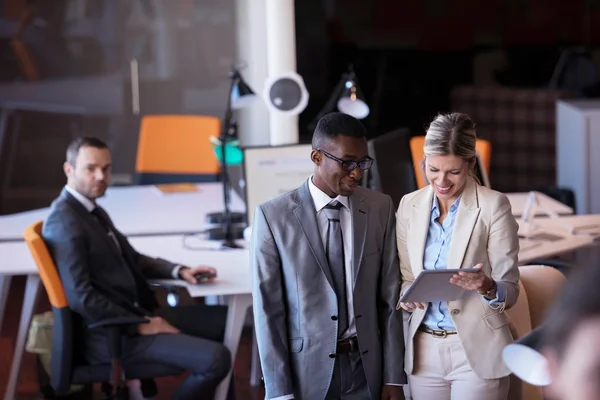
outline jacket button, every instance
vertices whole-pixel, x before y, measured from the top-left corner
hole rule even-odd
[[[336,355],[334,353],[330,353],[332,354],[329,354],[329,358],[335,358]]]
[[[337,316],[333,315],[335,316],[331,316],[331,318],[333,321],[337,321],[338,317],[337,319]]]
[[[453,309],[451,312],[452,315],[456,315],[460,313],[461,312],[457,309]]]

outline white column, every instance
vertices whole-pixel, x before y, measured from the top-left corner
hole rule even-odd
[[[245,62],[248,66],[240,71],[246,81],[260,98],[263,86],[267,76],[267,61],[265,0],[237,0],[237,59]],[[238,134],[241,146],[252,146],[269,145],[269,115],[267,107],[262,100],[258,99],[249,107],[235,112],[238,123]]]
[[[272,77],[290,71],[296,72],[296,49],[295,26],[294,0],[264,0],[265,4],[267,40],[266,39],[268,76]],[[270,145],[294,144],[299,142],[298,116],[286,116],[272,111],[269,115],[270,127]]]

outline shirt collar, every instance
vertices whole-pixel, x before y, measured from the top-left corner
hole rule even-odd
[[[65,189],[77,200],[85,207],[88,212],[91,212],[96,206],[94,202],[83,195],[74,189],[67,185],[65,185]]]
[[[457,209],[460,202],[461,196],[462,198],[462,192],[458,197],[452,204],[449,209],[448,213],[450,214],[455,212]],[[432,207],[432,212],[439,212],[439,205],[437,197],[434,193]]]
[[[340,195],[334,198],[330,197],[316,186],[313,182],[313,175],[309,179],[309,188],[311,196],[315,205],[316,210],[318,213],[321,209],[334,200],[339,201],[345,208],[350,209],[349,204],[349,198],[346,196],[342,196]]]

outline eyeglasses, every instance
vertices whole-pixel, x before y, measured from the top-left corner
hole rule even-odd
[[[374,160],[371,157],[367,156],[361,160],[357,161],[348,161],[340,159],[336,157],[329,153],[317,148],[316,150],[323,154],[328,158],[337,162],[341,164],[342,169],[345,171],[352,171],[358,167],[362,170],[366,170],[370,168]]]

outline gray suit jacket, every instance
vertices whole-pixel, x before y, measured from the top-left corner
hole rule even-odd
[[[59,197],[52,203],[49,215],[44,222],[42,235],[57,267],[70,308],[82,317],[85,322],[82,327],[88,323],[107,318],[130,315],[150,315],[157,305],[154,295],[147,282],[147,278],[166,279],[171,278],[171,272],[175,265],[167,261],[144,256],[133,249],[127,240],[113,225],[112,229],[119,243],[121,251],[91,213],[64,188]]]
[[[337,314],[337,302],[323,244],[318,229],[315,207],[309,189],[307,181],[299,188],[257,207],[254,217],[251,256],[255,326],[266,390],[266,399],[293,393],[296,399],[317,400],[325,398],[332,377],[335,359],[329,356],[336,352],[337,334],[337,322],[331,319]],[[379,399],[382,383],[405,384],[402,315],[395,309],[400,287],[399,267],[395,236],[395,212],[391,198],[384,194],[359,187],[350,199],[354,237],[353,256],[354,310],[357,335],[364,368],[372,399]]]

